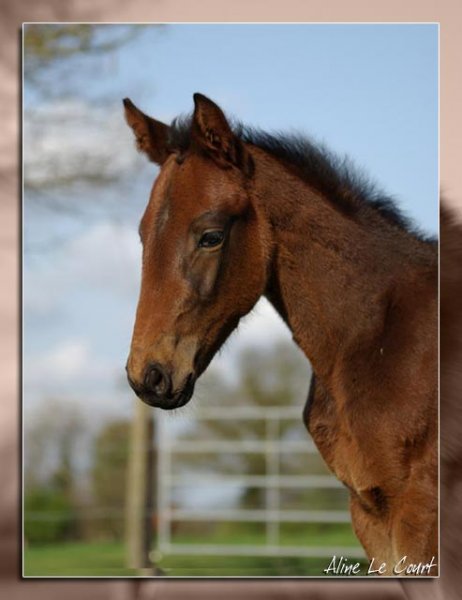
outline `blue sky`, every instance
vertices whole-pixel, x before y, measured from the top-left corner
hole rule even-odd
[[[139,54],[121,51],[119,59],[120,78],[117,84],[121,92],[155,115],[164,115],[169,119],[192,108],[192,93],[200,91],[222,104],[224,108],[244,121],[268,129],[292,130],[306,133],[340,153],[346,153],[421,223],[427,230],[436,231],[438,122],[438,37],[436,25],[246,25],[242,26],[176,25],[161,31],[146,31],[139,43]]]
[[[35,194],[27,193],[24,200],[24,300],[25,403],[56,395],[87,403],[90,392],[98,397],[108,412],[114,411],[114,390],[127,356],[139,286],[140,252],[136,228],[157,170],[135,152],[131,135],[123,120],[121,99],[126,96],[151,115],[166,121],[192,109],[192,94],[198,91],[210,96],[231,114],[245,122],[266,129],[306,133],[339,153],[346,154],[390,195],[423,231],[436,234],[438,226],[438,33],[436,25],[176,25],[143,29],[142,35],[113,54],[87,66],[77,60],[67,74],[74,88],[67,98],[46,102],[25,86],[25,105],[52,116],[58,109],[63,118],[56,124],[43,117],[38,131],[25,119],[25,177],[39,177],[49,169],[54,173],[74,168],[76,156],[104,157],[114,171],[125,173],[123,182],[104,187],[84,186],[47,191],[49,199],[90,209],[84,219],[71,212],[41,209]],[[226,352],[215,361],[224,370],[228,369],[234,352],[254,342],[267,343],[288,333],[266,305],[262,305],[232,339]],[[62,240],[49,252],[41,252],[35,241]],[[129,400],[121,400],[116,406],[129,410]],[[40,162],[49,158],[48,167]]]

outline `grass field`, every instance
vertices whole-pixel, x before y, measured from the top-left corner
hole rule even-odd
[[[125,567],[125,549],[122,543],[108,542],[76,542],[24,548],[24,576],[76,576],[133,576],[141,573]],[[168,576],[323,576],[323,570],[330,563],[328,558],[275,557],[207,556],[203,555],[193,556],[169,555],[156,558],[156,565]],[[281,545],[307,545],[307,539],[310,546],[359,546],[349,525],[338,525],[334,528],[313,527],[308,537],[306,527],[288,528],[281,537]],[[206,540],[200,539],[195,531],[179,533],[172,538],[174,543],[197,543],[256,544],[264,542],[264,537],[258,529],[235,527],[221,528],[208,535]]]

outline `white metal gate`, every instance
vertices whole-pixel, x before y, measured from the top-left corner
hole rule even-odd
[[[257,440],[183,440],[180,435],[172,434],[174,422],[168,415],[159,414],[156,421],[158,458],[157,481],[157,550],[163,554],[200,555],[269,556],[329,557],[334,555],[355,558],[364,558],[362,547],[297,546],[280,545],[279,540],[280,523],[346,523],[351,520],[348,510],[284,510],[280,508],[280,488],[314,489],[342,487],[339,481],[329,475],[284,475],[280,473],[280,457],[282,453],[318,453],[313,443],[309,438],[302,440],[280,440],[278,433],[281,419],[301,421],[300,409],[295,407],[238,407],[236,408],[211,408],[191,414],[191,419],[221,420],[226,419],[257,419],[265,422],[265,438]],[[264,509],[223,509],[205,510],[176,508],[172,506],[172,487],[175,485],[193,483],[197,485],[214,484],[221,486],[231,483],[236,483],[265,489],[266,505]],[[199,478],[197,474],[190,476],[175,474],[173,459],[174,450],[183,453],[209,452],[218,453],[241,453],[262,452],[266,458],[266,474],[262,476],[227,476]],[[227,522],[261,522],[266,524],[266,543],[261,545],[239,544],[216,544],[198,543],[180,544],[172,541],[172,522],[183,521]]]

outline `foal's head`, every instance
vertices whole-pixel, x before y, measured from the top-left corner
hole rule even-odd
[[[195,107],[186,144],[180,149],[175,145],[170,127],[143,114],[128,99],[124,100],[126,118],[136,137],[138,148],[161,167],[139,228],[143,251],[141,288],[127,369],[129,382],[139,397],[150,405],[171,409],[181,406],[190,399],[197,379],[243,315],[250,311],[265,289],[269,246],[267,227],[252,199],[252,179],[254,164],[249,148],[233,133],[221,109],[206,97],[195,93]]]

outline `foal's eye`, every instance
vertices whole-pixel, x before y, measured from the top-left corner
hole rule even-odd
[[[223,242],[224,238],[224,232],[221,230],[214,230],[210,231],[203,233],[199,241],[198,246],[204,248],[216,248],[220,246]]]

